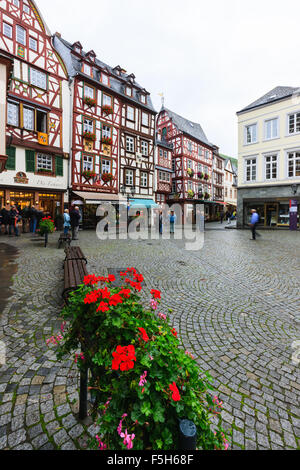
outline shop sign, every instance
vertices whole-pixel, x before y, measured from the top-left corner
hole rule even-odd
[[[298,226],[298,201],[296,200],[290,200],[290,230],[294,231],[297,230]]]
[[[22,172],[18,172],[16,175],[15,179],[14,177],[14,182],[20,184],[27,184],[29,183],[29,179],[28,179],[26,174]]]

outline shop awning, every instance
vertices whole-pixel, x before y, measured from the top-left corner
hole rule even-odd
[[[77,192],[73,191],[73,194],[83,199],[84,199],[85,203],[88,204],[101,204],[101,202],[115,202],[123,203],[127,204],[127,200],[123,198],[116,194],[94,193],[96,192],[83,192],[79,191]]]
[[[160,207],[160,206],[150,199],[130,199],[130,206],[133,207],[144,207],[154,209],[159,209]]]

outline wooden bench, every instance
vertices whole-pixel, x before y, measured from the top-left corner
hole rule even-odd
[[[70,234],[67,234],[61,233],[58,242],[58,246],[59,250],[62,246],[67,247],[65,246],[70,246],[71,244],[72,239]]]
[[[65,249],[66,256],[65,261],[70,260],[84,260],[87,265],[87,260],[82,251],[80,247],[76,246],[77,247],[66,246]]]

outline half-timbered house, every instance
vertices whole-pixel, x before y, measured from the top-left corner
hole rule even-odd
[[[153,199],[154,147],[155,112],[148,92],[136,83],[134,75],[129,75],[119,66],[113,68],[97,58],[94,51],[84,52],[80,42],[70,43],[65,40],[57,33],[54,37],[54,45],[65,61],[72,86],[73,104],[71,181],[72,194],[71,201],[81,206],[85,228],[95,226],[97,209],[101,202],[111,202],[117,206],[121,197],[127,203],[126,194],[130,203],[134,205],[138,204],[135,197],[146,199]]]
[[[8,204],[16,204],[22,207],[37,204],[44,211],[54,216],[62,211],[67,190],[69,138],[69,95],[67,73],[61,58],[53,47],[51,35],[34,1],[30,0],[1,0],[0,5],[0,51],[13,61],[13,74],[10,84],[7,101],[6,138],[6,169],[0,176],[0,197]]]
[[[155,197],[156,203],[160,205],[166,203],[171,193],[172,189],[172,176],[173,170],[172,149],[173,149],[172,145],[164,141],[157,140],[156,143],[155,176]]]
[[[157,119],[157,129],[160,140],[173,144],[173,168],[172,191],[169,197],[169,202],[175,202],[180,203],[182,207],[187,206],[187,211],[189,214],[193,212],[194,203],[199,202],[204,203],[206,207],[206,216],[209,217],[209,206],[212,202],[211,188],[213,156],[213,145],[208,140],[200,124],[190,121],[163,107],[160,112]]]

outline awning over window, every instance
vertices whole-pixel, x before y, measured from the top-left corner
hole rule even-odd
[[[159,209],[160,207],[160,206],[156,204],[153,200],[149,199],[130,199],[130,207],[143,207],[155,209]]]
[[[127,200],[122,197],[118,197],[120,196],[116,194],[94,193],[96,192],[83,192],[79,191],[77,192],[73,191],[73,194],[83,199],[84,199],[85,203],[88,204],[101,204],[101,202],[110,202],[123,204],[127,204]]]

